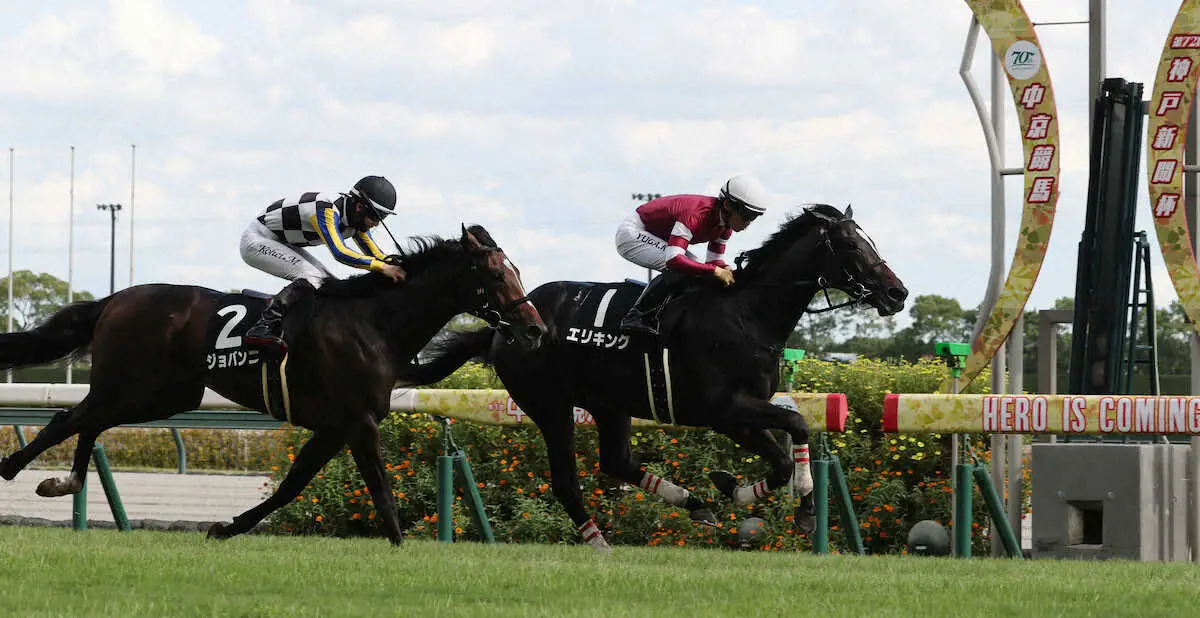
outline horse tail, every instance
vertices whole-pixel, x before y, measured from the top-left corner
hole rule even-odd
[[[0,334],[0,370],[49,363],[70,356],[77,356],[83,353],[92,340],[95,328],[101,313],[111,297],[98,300],[76,302],[58,311],[42,324],[28,331]]]
[[[488,327],[479,330],[463,332],[456,332],[435,339],[423,351],[423,355],[427,355],[428,361],[411,364],[402,369],[399,380],[410,385],[426,385],[442,380],[469,361],[477,358],[486,363],[490,362],[490,354],[493,338],[496,332],[493,328]]]

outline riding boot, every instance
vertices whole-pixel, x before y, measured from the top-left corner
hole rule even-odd
[[[680,282],[687,279],[687,275],[671,271],[666,271],[650,281],[634,305],[623,318],[620,324],[619,331],[626,333],[639,333],[654,336],[659,335],[658,327],[659,316],[661,309],[669,299]]]
[[[282,338],[282,321],[288,307],[315,293],[315,287],[306,279],[296,279],[274,296],[261,315],[258,321],[243,334],[244,343],[281,357],[287,351],[287,344]]]

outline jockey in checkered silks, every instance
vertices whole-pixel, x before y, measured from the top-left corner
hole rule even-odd
[[[381,273],[396,281],[404,279],[405,271],[378,248],[368,232],[396,210],[397,195],[391,182],[380,176],[366,176],[357,182],[349,193],[332,194],[309,192],[298,197],[277,200],[260,213],[244,232],[240,242],[240,253],[246,263],[260,270],[292,282],[274,296],[257,323],[248,329],[243,338],[246,344],[278,353],[286,352],[287,347],[282,338],[282,319],[289,306],[314,293],[327,277],[334,276],[304,248],[324,244],[338,261],[349,266]],[[361,252],[350,249],[343,240],[354,238]]]

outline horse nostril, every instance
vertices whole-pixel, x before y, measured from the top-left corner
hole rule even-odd
[[[892,288],[888,290],[887,295],[889,298],[897,302],[903,302],[907,298],[908,292],[905,288]]]

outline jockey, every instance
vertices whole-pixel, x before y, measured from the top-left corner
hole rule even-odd
[[[324,244],[338,261],[349,266],[381,273],[396,281],[404,279],[405,271],[381,252],[368,233],[385,217],[395,212],[397,195],[391,182],[380,176],[366,176],[357,182],[349,192],[337,195],[309,192],[295,198],[277,200],[260,213],[244,232],[240,242],[240,253],[246,263],[260,270],[292,282],[274,296],[257,323],[250,327],[242,337],[246,344],[278,353],[286,352],[287,347],[282,338],[282,319],[288,307],[309,296],[332,274],[303,247]],[[342,240],[353,237],[362,253],[351,250]]]
[[[723,259],[726,243],[734,231],[742,231],[756,218],[766,211],[767,200],[764,188],[755,178],[739,175],[731,178],[722,186],[718,197],[695,195],[675,195],[658,198],[642,205],[619,226],[615,238],[617,249],[621,256],[637,265],[664,273],[649,283],[633,307],[620,323],[621,331],[658,335],[657,320],[659,310],[680,282],[688,280],[690,275],[715,277],[726,287],[734,282],[733,273]],[[707,242],[707,254],[703,264],[688,249],[688,245]]]

